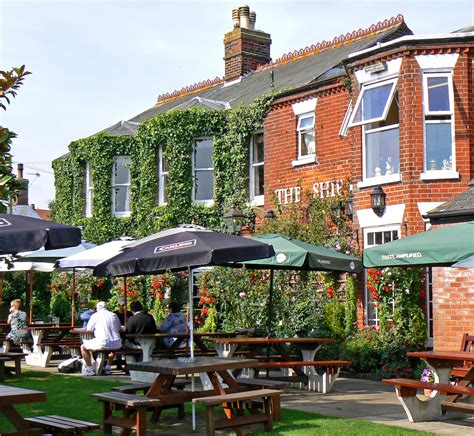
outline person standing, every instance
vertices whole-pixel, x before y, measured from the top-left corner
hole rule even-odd
[[[10,331],[5,338],[12,340],[16,345],[22,340],[29,338],[30,334],[26,327],[28,327],[27,320],[27,315],[25,311],[20,310],[22,301],[19,299],[15,299],[11,301],[9,313],[7,320],[7,322],[10,326]]]
[[[95,371],[92,365],[92,351],[100,349],[119,349],[122,345],[122,340],[120,334],[121,327],[119,319],[116,314],[107,310],[105,301],[99,301],[96,305],[96,311],[91,317],[87,325],[87,330],[94,331],[94,338],[88,340],[84,340],[81,346],[81,353],[85,363],[82,374],[86,376],[95,375]],[[110,356],[109,361],[104,368],[104,374],[110,374],[111,368]]]

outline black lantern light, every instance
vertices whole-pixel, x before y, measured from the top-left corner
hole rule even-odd
[[[341,217],[341,215],[344,209],[342,202],[339,199],[331,204],[331,210],[333,218],[338,219],[342,218]]]
[[[344,205],[344,212],[347,217],[351,220],[353,219],[354,210],[353,209],[353,196],[352,191],[347,198]]]
[[[371,194],[371,207],[373,211],[376,215],[380,217],[384,214],[386,205],[386,195],[382,188],[380,186],[376,186],[373,190]]]
[[[271,210],[266,211],[264,216],[266,220],[270,221],[276,218],[276,215],[274,210],[270,209]]]
[[[229,211],[225,213],[223,217],[224,221],[227,226],[229,233],[234,234],[238,234],[241,230],[245,218],[245,214],[233,206]]]

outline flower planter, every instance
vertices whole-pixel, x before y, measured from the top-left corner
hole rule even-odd
[[[436,391],[431,389],[424,389],[424,395],[427,397],[433,397],[436,393]]]

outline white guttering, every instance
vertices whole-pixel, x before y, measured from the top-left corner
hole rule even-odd
[[[383,43],[377,43],[377,45],[349,54],[347,58],[351,58],[387,47],[403,42],[411,42],[427,40],[433,40],[456,39],[464,39],[468,37],[474,37],[474,31],[470,32],[465,32],[445,34],[434,34],[417,36],[415,35],[408,35]]]

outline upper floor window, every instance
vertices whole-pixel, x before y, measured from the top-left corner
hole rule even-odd
[[[358,186],[367,186],[384,183],[388,183],[400,180],[399,119],[399,114],[397,84],[397,79],[390,79],[369,84],[363,86],[353,111],[350,123],[350,127],[361,125],[363,130],[363,181]]]
[[[85,198],[86,202],[85,209],[85,213],[86,217],[92,217],[92,212],[93,192],[93,188],[91,168],[90,162],[86,162],[86,166],[85,187]]]
[[[424,157],[424,178],[450,176],[450,173],[455,173],[455,156],[453,118],[454,119],[452,73],[425,73],[423,76],[423,97],[424,119],[424,146],[425,150]]]
[[[193,168],[194,180],[193,199],[195,202],[207,204],[211,205],[213,201],[214,185],[213,149],[213,140],[210,138],[196,139],[193,156]]]
[[[165,156],[166,152],[166,145],[159,146],[158,155],[158,201],[159,205],[163,205],[167,204],[168,200],[167,194],[168,172],[168,161]]]
[[[253,205],[264,205],[264,135],[262,131],[261,133],[253,134],[250,147],[250,172],[249,176],[250,184],[250,200]]]
[[[116,216],[128,216],[130,213],[130,172],[131,158],[128,156],[119,156],[114,159],[112,179],[112,200],[113,214]]]
[[[313,163],[316,161],[316,148],[315,125],[315,114],[317,98],[312,98],[296,103],[291,106],[296,117],[297,151],[297,158],[292,163],[293,166],[304,165],[304,164]]]

